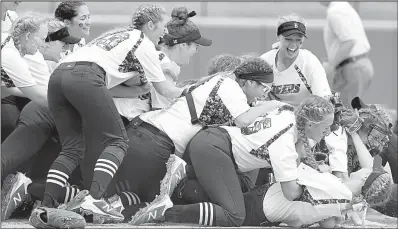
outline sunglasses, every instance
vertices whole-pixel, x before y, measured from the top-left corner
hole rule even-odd
[[[270,91],[271,91],[272,87],[273,86],[270,86],[262,82],[257,81],[259,82],[258,83],[262,85],[264,88],[263,87],[263,92],[266,93]]]

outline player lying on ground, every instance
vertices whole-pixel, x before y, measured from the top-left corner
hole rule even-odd
[[[176,156],[169,163],[168,172],[162,182],[161,193],[149,206],[144,208],[134,215],[131,223],[135,225],[158,220],[165,216],[165,221],[191,223],[214,226],[241,226],[245,219],[246,213],[243,195],[236,171],[245,172],[265,167],[272,167],[275,173],[276,180],[282,182],[283,189],[285,197],[290,200],[298,198],[303,192],[303,188],[296,183],[298,173],[297,160],[302,160],[314,167],[318,167],[308,141],[309,138],[317,142],[324,136],[330,133],[330,126],[333,122],[334,116],[334,107],[329,101],[318,96],[313,96],[302,103],[295,115],[292,106],[285,105],[259,118],[252,124],[245,128],[233,127],[209,127],[198,133],[189,143],[183,157],[188,164],[192,164],[197,179],[209,197],[210,201],[186,205],[173,205],[170,197],[176,185],[175,176],[181,174],[185,176],[185,162]]]

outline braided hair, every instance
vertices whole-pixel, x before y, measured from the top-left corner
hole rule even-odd
[[[20,40],[24,35],[37,33],[39,30],[41,25],[47,23],[48,19],[46,18],[40,17],[39,15],[32,13],[28,13],[25,15],[23,15],[17,18],[13,23],[10,29],[10,35],[13,40],[15,46],[19,51],[20,52],[24,52],[20,42]]]
[[[163,16],[166,12],[166,10],[162,7],[157,5],[151,4],[144,4],[140,6],[139,6],[132,16],[132,23],[126,27],[118,27],[106,32],[102,34],[98,37],[92,40],[88,45],[92,45],[97,43],[97,42],[103,38],[120,33],[131,31],[135,29],[141,30],[144,25],[150,21],[156,23],[162,20]]]
[[[302,162],[315,169],[319,170],[318,164],[315,157],[316,157],[315,153],[311,149],[307,135],[305,131],[305,125],[309,122],[315,123],[319,123],[323,121],[324,117],[330,114],[334,114],[334,106],[329,100],[315,95],[312,95],[307,99],[299,106],[295,112],[296,119],[296,123],[299,137],[302,139],[306,155],[301,158]]]

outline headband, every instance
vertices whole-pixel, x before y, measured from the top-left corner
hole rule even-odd
[[[274,79],[274,74],[272,73],[245,73],[237,74],[237,73],[235,74],[237,78],[243,79],[257,81],[264,83],[273,83]]]
[[[46,38],[45,41],[46,42],[56,41],[59,40],[69,44],[75,44],[77,43],[82,39],[74,37],[70,35],[68,30],[67,27],[64,27],[52,33],[49,33]]]

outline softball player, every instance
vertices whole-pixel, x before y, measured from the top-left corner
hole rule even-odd
[[[85,119],[86,127],[101,135],[101,141],[105,148],[99,156],[95,168],[90,192],[78,208],[97,217],[106,222],[119,222],[123,220],[123,216],[117,212],[102,199],[103,194],[125,156],[128,146],[128,138],[122,121],[114,104],[110,90],[126,81],[135,77],[141,85],[150,82],[160,94],[170,97],[179,97],[183,91],[166,81],[160,65],[159,59],[154,45],[164,33],[168,18],[163,7],[152,5],[142,5],[135,11],[132,21],[132,26],[125,29],[117,29],[106,33],[98,37],[88,44],[66,57],[61,65],[55,70],[50,79],[48,95],[49,101],[49,107],[57,128],[62,146],[62,151],[49,170],[46,183],[46,191],[44,196],[43,205],[47,207],[56,207],[58,196],[69,177],[84,155],[84,144],[82,128],[82,120]],[[135,93],[133,89],[130,94]]]
[[[135,185],[130,190],[137,194],[143,201],[152,201],[160,190],[159,183],[166,171],[165,164],[172,153],[182,155],[187,143],[203,126],[224,124],[234,121],[236,125],[242,127],[247,125],[248,120],[252,120],[261,115],[272,106],[275,107],[274,103],[265,104],[260,107],[250,108],[248,103],[261,96],[269,90],[273,78],[272,71],[267,63],[259,58],[245,60],[234,72],[224,72],[192,90],[192,102],[189,107],[185,96],[175,100],[168,108],[147,112],[132,120],[127,130],[129,138],[130,151],[127,159],[129,167],[129,183]],[[235,81],[227,76],[234,74],[239,78]],[[196,111],[192,112],[193,104]],[[72,202],[70,209],[74,209]]]
[[[334,114],[333,105],[325,99],[317,96],[312,96],[299,107],[295,117],[292,106],[287,105],[283,106],[256,119],[254,123],[242,128],[225,126],[205,129],[195,135],[188,145],[184,157],[188,164],[192,164],[196,177],[211,201],[186,205],[173,205],[170,196],[176,185],[173,181],[173,177],[185,175],[173,164],[169,167],[161,186],[161,194],[147,207],[137,213],[130,222],[135,225],[158,220],[162,217],[167,221],[201,224],[207,226],[241,226],[245,220],[246,214],[243,195],[236,171],[245,172],[266,167],[272,167],[274,171],[276,180],[282,183],[284,196],[290,200],[298,198],[304,190],[296,182],[298,174],[297,162],[298,158],[314,167],[318,168],[307,138],[319,141],[325,135],[330,133],[330,126],[333,122]],[[182,161],[179,157],[173,156],[171,160]]]
[[[32,157],[56,131],[50,114],[47,107],[44,107],[34,102],[30,102],[22,109],[17,128],[7,138],[2,144],[2,179],[11,173]],[[60,58],[60,54],[64,45],[75,44],[81,39],[70,36],[64,23],[55,19],[47,23],[48,30],[49,32],[45,43],[41,49],[40,56],[56,60]],[[12,192],[6,199],[3,199],[3,204],[8,206],[6,210],[3,207],[3,217],[8,218],[11,212],[17,208],[23,201],[13,202],[12,200],[14,196],[25,196],[24,190],[16,188]],[[9,179],[8,182],[3,182],[8,185],[17,187],[21,186],[25,187],[32,181],[18,175]],[[34,70],[36,65],[30,65],[29,70]],[[44,85],[46,81],[37,79],[37,81]],[[34,75],[38,74],[40,68],[38,68]],[[24,145],[20,145],[21,141],[23,141]],[[44,66],[47,66],[43,59]],[[2,194],[5,198],[6,193]],[[49,71],[47,67],[47,72]],[[9,204],[14,206],[9,206]]]
[[[167,33],[162,38],[158,46],[159,51],[158,53],[160,62],[167,81],[176,84],[180,71],[180,65],[187,64],[191,61],[190,60],[198,51],[198,46],[211,46],[212,41],[201,36],[199,29],[196,26],[189,18],[191,18],[197,14],[193,11],[189,13],[186,7],[175,7],[171,14],[171,19],[167,24]],[[135,117],[147,111],[160,109],[168,107],[174,99],[163,96],[156,91],[156,89],[152,88],[149,94],[142,96],[138,99],[124,98],[114,98],[115,104],[120,114],[130,121]]]
[[[332,93],[330,89],[325,71],[322,65],[316,56],[309,51],[301,48],[306,37],[306,28],[304,19],[294,14],[285,16],[279,18],[277,25],[277,36],[279,43],[278,48],[265,53],[260,57],[272,64],[275,75],[275,85],[271,94],[271,98],[278,99],[291,105],[296,106],[311,95],[311,94],[327,98],[332,98]],[[332,129],[334,133],[325,137],[326,144],[332,152],[330,158],[331,166],[335,175],[339,176],[346,171],[340,164],[341,161],[346,161],[346,135],[340,131],[335,131],[337,126],[335,124]],[[338,120],[339,116],[336,114],[335,119]]]
[[[73,36],[82,39],[77,43],[72,46],[68,47],[66,46],[64,51],[61,54],[61,60],[70,53],[75,51],[86,44],[85,38],[89,36],[91,24],[91,16],[90,12],[86,3],[82,1],[62,1],[57,7],[54,14],[55,18],[65,23],[68,29],[68,32]],[[51,61],[51,60],[47,62],[48,66],[49,64],[50,72],[53,72],[60,62],[56,61]]]
[[[323,97],[332,95],[327,79],[325,71],[317,57],[309,51],[301,48],[306,37],[306,22],[299,16],[293,14],[285,16],[279,18],[277,25],[277,36],[279,43],[278,49],[273,49],[261,55],[262,58],[272,65],[275,76],[275,81],[273,89],[273,93],[277,98],[294,106],[298,105],[312,94]]]

